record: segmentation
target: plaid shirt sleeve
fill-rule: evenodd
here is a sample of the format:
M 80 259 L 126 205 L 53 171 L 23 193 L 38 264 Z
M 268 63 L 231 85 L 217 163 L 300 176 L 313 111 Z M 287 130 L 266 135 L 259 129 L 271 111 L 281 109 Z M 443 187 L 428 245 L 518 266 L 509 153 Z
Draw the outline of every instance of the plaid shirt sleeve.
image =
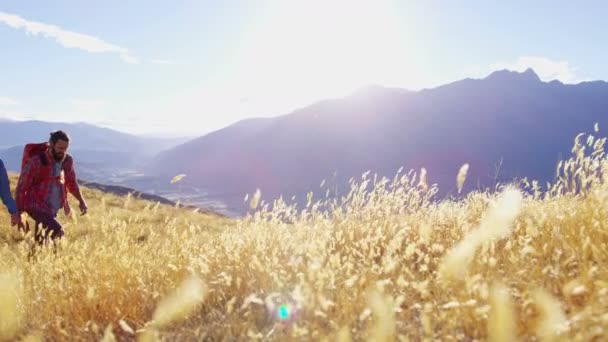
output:
M 35 158 L 29 158 L 26 162 L 22 171 L 19 177 L 17 186 L 16 191 L 16 202 L 18 210 L 22 212 L 25 210 L 26 194 L 31 191 L 35 175 L 39 169 L 39 165 L 34 162 Z

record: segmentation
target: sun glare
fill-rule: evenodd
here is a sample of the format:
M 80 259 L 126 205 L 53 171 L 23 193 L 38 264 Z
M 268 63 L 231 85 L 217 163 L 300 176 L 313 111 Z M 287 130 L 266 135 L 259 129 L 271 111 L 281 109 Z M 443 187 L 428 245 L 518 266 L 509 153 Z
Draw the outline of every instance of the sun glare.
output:
M 280 92 L 285 91 L 302 94 L 308 94 L 313 97 L 338 96 L 364 85 L 393 83 L 405 64 L 408 50 L 412 48 L 403 20 L 394 15 L 389 2 L 385 1 L 314 1 L 301 2 L 276 2 L 268 6 L 249 36 L 241 50 L 240 57 L 244 65 L 238 72 L 239 82 L 253 83 L 264 88 Z

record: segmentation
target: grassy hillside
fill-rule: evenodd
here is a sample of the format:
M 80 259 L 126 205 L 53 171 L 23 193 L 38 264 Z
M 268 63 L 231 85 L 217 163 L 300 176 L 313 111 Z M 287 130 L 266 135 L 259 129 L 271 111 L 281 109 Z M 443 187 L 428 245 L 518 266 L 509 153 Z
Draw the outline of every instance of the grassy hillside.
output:
M 495 193 L 475 193 L 438 203 L 430 200 L 437 189 L 425 183 L 424 174 L 400 174 L 391 180 L 367 177 L 352 182 L 352 193 L 341 200 L 319 200 L 311 199 L 306 211 L 296 214 L 295 208 L 276 200 L 273 211 L 266 209 L 257 194 L 250 199 L 256 213 L 235 221 L 87 190 L 91 214 L 72 221 L 64 219 L 67 237 L 55 255 L 48 247 L 28 261 L 31 239 L 11 230 L 6 213 L 0 213 L 0 336 L 9 339 L 28 337 L 52 340 L 206 340 L 352 340 L 398 341 L 545 340 L 582 341 L 606 339 L 608 332 L 608 183 L 602 176 L 608 171 L 608 162 L 603 151 L 605 139 L 578 136 L 572 159 L 558 165 L 559 180 L 547 189 L 531 181 L 498 188 Z M 459 180 L 466 181 L 464 171 Z

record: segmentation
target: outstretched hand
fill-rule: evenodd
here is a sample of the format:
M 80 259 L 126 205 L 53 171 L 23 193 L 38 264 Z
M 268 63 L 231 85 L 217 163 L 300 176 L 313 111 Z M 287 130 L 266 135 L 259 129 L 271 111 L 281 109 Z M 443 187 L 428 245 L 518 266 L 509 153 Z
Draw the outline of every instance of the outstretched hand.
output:
M 88 208 L 85 202 L 83 201 L 81 201 L 79 207 L 80 207 L 81 215 L 82 216 L 87 214 L 88 210 Z
M 11 226 L 17 226 L 17 229 L 21 231 L 25 231 L 25 227 L 22 221 L 20 213 L 15 213 L 11 215 Z

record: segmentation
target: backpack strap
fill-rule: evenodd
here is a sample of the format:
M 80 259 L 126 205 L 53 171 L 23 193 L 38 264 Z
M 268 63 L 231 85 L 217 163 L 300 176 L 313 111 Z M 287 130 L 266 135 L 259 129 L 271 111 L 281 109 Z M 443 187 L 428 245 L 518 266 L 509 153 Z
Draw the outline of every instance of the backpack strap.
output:
M 48 160 L 45 152 L 43 152 L 39 154 L 41 162 L 43 166 L 47 166 L 48 164 Z

